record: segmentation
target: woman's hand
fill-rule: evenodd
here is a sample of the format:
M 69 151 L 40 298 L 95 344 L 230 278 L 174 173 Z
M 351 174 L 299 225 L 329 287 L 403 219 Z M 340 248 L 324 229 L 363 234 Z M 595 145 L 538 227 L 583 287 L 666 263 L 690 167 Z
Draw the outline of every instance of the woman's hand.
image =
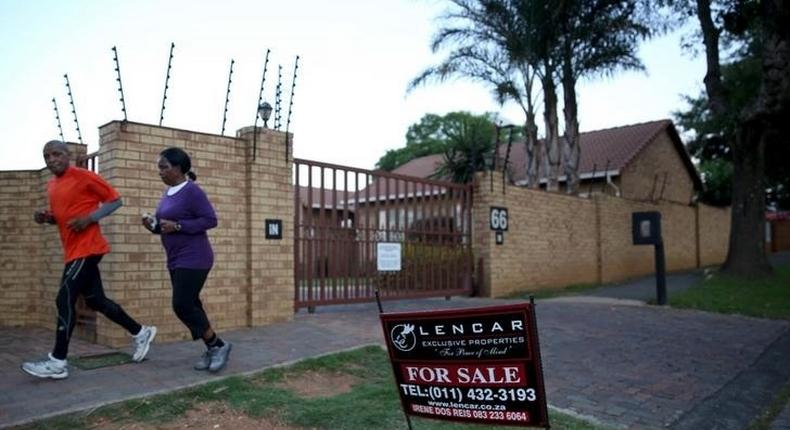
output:
M 164 219 L 159 220 L 161 232 L 164 234 L 169 234 L 174 233 L 180 231 L 180 225 L 177 221 Z
M 156 218 L 152 215 L 148 213 L 144 213 L 141 218 L 142 224 L 146 229 L 152 232 L 154 232 L 156 227 L 156 222 L 157 224 Z

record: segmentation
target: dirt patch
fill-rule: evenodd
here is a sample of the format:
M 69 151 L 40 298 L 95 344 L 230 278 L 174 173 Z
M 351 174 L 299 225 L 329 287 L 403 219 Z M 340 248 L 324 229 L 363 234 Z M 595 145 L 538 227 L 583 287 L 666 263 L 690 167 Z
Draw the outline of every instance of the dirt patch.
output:
M 300 428 L 284 425 L 275 417 L 257 419 L 252 418 L 240 411 L 236 411 L 223 402 L 213 402 L 200 404 L 175 420 L 162 424 L 124 423 L 116 423 L 106 420 L 98 420 L 91 425 L 90 429 L 139 430 L 179 430 L 183 429 L 198 430 L 220 430 L 224 429 L 241 430 L 304 430 Z
M 358 382 L 358 378 L 354 376 L 346 374 L 325 373 L 312 371 L 307 371 L 298 375 L 290 376 L 287 375 L 275 386 L 287 389 L 304 398 L 329 397 L 350 392 L 354 384 Z

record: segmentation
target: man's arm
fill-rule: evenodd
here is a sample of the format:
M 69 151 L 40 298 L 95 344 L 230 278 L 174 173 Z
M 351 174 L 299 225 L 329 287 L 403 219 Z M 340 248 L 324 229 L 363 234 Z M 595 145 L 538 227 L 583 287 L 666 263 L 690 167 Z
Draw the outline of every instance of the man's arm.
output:
M 97 222 L 101 219 L 111 214 L 123 205 L 121 197 L 111 202 L 104 203 L 97 208 L 94 212 L 89 215 L 89 217 L 93 222 Z
M 68 222 L 68 226 L 75 231 L 79 232 L 85 229 L 92 223 L 98 222 L 101 219 L 111 214 L 122 206 L 122 198 L 117 199 L 103 204 L 88 216 L 75 218 Z

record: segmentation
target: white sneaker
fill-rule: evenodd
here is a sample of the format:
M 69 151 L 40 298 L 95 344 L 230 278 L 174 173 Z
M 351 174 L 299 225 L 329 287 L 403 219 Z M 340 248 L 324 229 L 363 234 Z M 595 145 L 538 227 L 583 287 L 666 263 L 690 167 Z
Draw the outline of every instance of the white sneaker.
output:
M 142 362 L 148 352 L 151 344 L 156 336 L 157 330 L 156 326 L 142 326 L 142 328 L 138 334 L 133 336 L 133 345 L 134 351 L 132 359 L 136 362 Z
M 40 378 L 63 379 L 69 376 L 68 375 L 67 360 L 62 360 L 54 358 L 50 352 L 48 359 L 30 362 L 24 362 L 21 367 L 23 371 L 29 374 Z

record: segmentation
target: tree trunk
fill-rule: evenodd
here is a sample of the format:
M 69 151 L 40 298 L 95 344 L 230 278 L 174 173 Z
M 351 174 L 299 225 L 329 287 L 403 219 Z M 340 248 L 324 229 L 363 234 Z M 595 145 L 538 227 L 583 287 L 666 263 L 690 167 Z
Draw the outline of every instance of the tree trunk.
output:
M 703 38 L 706 56 L 706 73 L 704 80 L 710 108 L 716 115 L 723 116 L 728 112 L 727 92 L 721 78 L 720 52 L 719 49 L 719 30 L 715 26 L 711 12 L 710 0 L 697 0 L 697 14 Z
M 732 202 L 731 224 L 728 253 L 722 272 L 741 277 L 758 277 L 770 274 L 772 270 L 766 254 L 765 235 L 765 182 L 764 178 L 765 162 L 765 124 L 751 122 L 738 126 L 736 141 L 733 145 L 734 174 Z
M 539 188 L 540 182 L 540 168 L 543 157 L 542 145 L 538 139 L 538 128 L 536 122 L 536 117 L 532 91 L 535 74 L 530 66 L 524 63 L 519 67 L 524 85 L 523 92 L 523 97 L 519 97 L 518 101 L 525 114 L 526 120 L 524 128 L 526 156 L 525 170 L 526 186 L 529 188 Z
M 543 158 L 540 144 L 537 137 L 538 129 L 536 123 L 535 112 L 528 112 L 525 127 L 525 139 L 527 163 L 526 170 L 526 186 L 529 188 L 539 188 L 539 167 Z
M 562 73 L 562 81 L 564 100 L 565 138 L 563 141 L 563 149 L 564 169 L 566 177 L 567 194 L 577 195 L 579 191 L 579 162 L 580 158 L 579 131 L 576 94 L 575 89 L 575 79 L 573 75 L 570 53 L 568 49 L 563 62 Z
M 547 177 L 547 190 L 556 192 L 559 188 L 559 177 L 561 166 L 561 153 L 559 145 L 556 86 L 554 80 L 554 74 L 552 68 L 547 65 L 543 80 L 545 110 L 544 114 L 546 133 L 545 141 L 548 166 Z

